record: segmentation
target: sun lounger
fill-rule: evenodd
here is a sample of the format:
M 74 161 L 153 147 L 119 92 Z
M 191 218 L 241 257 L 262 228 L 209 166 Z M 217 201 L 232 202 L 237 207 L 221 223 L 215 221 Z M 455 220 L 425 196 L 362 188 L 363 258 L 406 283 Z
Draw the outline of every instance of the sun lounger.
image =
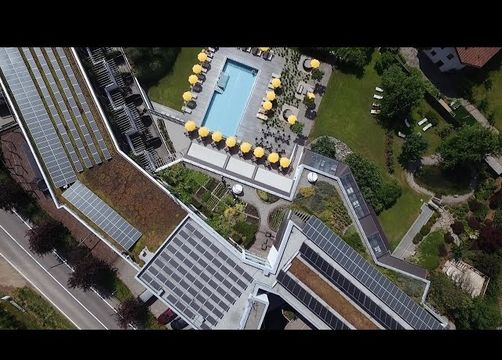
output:
M 198 95 L 193 93 L 192 94 L 192 99 L 197 99 Z
M 406 138 L 406 135 L 400 131 L 398 132 L 398 136 L 402 138 Z
M 268 89 L 272 90 L 276 90 L 275 89 L 272 84 L 273 83 L 269 83 L 268 88 Z
M 429 124 L 426 125 L 423 129 L 424 133 L 426 131 L 433 126 L 430 122 Z
M 264 114 L 259 112 L 256 116 L 257 116 L 257 118 L 266 121 L 264 120 L 268 120 L 268 116 L 267 116 Z
M 202 67 L 202 71 L 203 73 L 207 73 L 207 68 Z
M 269 52 L 266 52 L 264 56 L 263 56 L 265 60 L 270 61 L 273 59 L 274 55 L 272 51 L 267 51 Z
M 404 121 L 406 126 L 407 126 L 409 129 L 411 125 L 410 124 L 408 120 L 409 119 L 405 119 Z
M 379 92 L 383 92 L 384 90 L 383 89 L 379 87 L 375 87 L 375 90 Z
M 216 51 L 213 47 L 208 47 L 208 50 L 213 53 Z
M 272 77 L 275 78 L 280 78 L 280 75 L 273 73 L 272 72 Z
M 245 52 L 250 53 L 252 49 L 251 47 L 246 47 L 244 50 Z
M 418 122 L 419 127 L 420 126 L 429 120 L 426 118 L 423 119 Z
M 380 100 L 383 99 L 383 96 L 381 95 L 374 94 L 373 98 L 376 99 Z
M 205 62 L 210 63 L 211 63 L 212 59 L 212 58 L 208 56 L 205 61 Z
M 371 109 L 370 113 L 374 115 L 380 114 L 381 110 L 379 110 Z
M 189 108 L 185 106 L 183 106 L 182 109 L 183 112 L 186 113 L 191 114 L 192 110 Z
M 372 105 L 372 107 L 376 108 L 380 108 L 380 104 L 378 103 L 373 102 Z

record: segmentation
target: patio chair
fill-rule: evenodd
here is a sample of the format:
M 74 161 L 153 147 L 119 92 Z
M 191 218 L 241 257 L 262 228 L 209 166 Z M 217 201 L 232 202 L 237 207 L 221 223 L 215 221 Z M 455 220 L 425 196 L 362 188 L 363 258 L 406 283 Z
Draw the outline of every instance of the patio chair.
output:
M 183 106 L 182 109 L 183 112 L 186 113 L 191 114 L 192 110 L 189 108 L 185 106 Z
M 379 100 L 383 99 L 383 96 L 381 95 L 374 94 L 373 97 L 374 99 L 378 99 Z
M 298 94 L 302 94 L 304 90 L 304 89 L 303 85 L 299 84 L 297 88 L 297 92 Z

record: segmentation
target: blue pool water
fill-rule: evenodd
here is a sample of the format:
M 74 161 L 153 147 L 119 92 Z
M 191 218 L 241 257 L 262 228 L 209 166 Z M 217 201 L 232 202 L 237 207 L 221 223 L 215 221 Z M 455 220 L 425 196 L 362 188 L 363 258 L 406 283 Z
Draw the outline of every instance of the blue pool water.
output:
M 215 90 L 203 120 L 202 124 L 207 127 L 212 131 L 220 131 L 226 136 L 231 136 L 235 135 L 247 105 L 255 80 L 257 71 L 254 69 L 238 62 L 228 59 L 225 64 L 220 78 L 224 78 L 224 74 L 229 76 L 222 94 Z

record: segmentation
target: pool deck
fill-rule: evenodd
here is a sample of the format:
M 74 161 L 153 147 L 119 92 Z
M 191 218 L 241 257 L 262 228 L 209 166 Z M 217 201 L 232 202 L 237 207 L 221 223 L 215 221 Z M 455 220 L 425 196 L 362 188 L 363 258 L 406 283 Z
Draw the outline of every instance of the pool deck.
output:
M 281 74 L 285 61 L 282 57 L 276 56 L 270 61 L 235 48 L 220 47 L 215 53 L 211 62 L 211 67 L 206 73 L 206 79 L 202 85 L 202 90 L 195 101 L 197 105 L 191 114 L 184 114 L 185 120 L 194 120 L 200 127 L 210 102 L 219 76 L 228 58 L 249 66 L 258 70 L 254 85 L 244 113 L 238 128 L 236 136 L 239 140 L 248 141 L 253 143 L 256 136 L 261 133 L 262 125 L 261 120 L 257 119 L 256 115 L 261 107 L 262 100 L 268 89 L 268 85 L 272 77 L 272 73 Z

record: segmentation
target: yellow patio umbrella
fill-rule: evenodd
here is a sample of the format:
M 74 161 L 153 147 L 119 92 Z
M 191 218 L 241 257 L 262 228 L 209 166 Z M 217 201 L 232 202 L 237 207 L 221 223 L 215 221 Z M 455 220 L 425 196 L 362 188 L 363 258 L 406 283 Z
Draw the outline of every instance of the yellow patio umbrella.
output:
M 296 123 L 297 119 L 298 118 L 294 115 L 289 115 L 291 116 L 288 116 L 287 120 L 290 125 L 294 125 Z
M 283 168 L 287 168 L 290 164 L 290 159 L 289 159 L 286 157 L 282 157 L 280 160 L 280 166 Z
M 212 139 L 214 142 L 218 142 L 222 140 L 223 137 L 221 132 L 219 131 L 217 131 L 212 134 Z
M 207 127 L 202 127 L 200 128 L 199 128 L 198 132 L 199 136 L 203 137 L 207 137 L 209 135 L 209 131 Z
M 314 69 L 315 69 L 319 68 L 320 64 L 320 61 L 316 59 L 311 59 L 310 64 L 310 66 Z
M 315 94 L 311 92 L 307 92 L 307 96 L 309 99 L 313 99 L 315 98 Z
M 263 52 L 265 52 L 269 50 L 271 48 L 267 47 L 259 47 L 259 49 Z
M 192 67 L 192 71 L 196 74 L 200 74 L 202 70 L 202 66 L 198 64 L 197 64 Z
M 274 78 L 272 81 L 272 86 L 275 88 L 277 88 L 281 86 L 281 82 L 279 78 Z
M 254 150 L 254 155 L 256 158 L 260 158 L 264 156 L 265 152 L 263 148 L 261 147 L 256 147 Z
M 190 132 L 195 130 L 196 128 L 196 123 L 194 121 L 190 120 L 186 122 L 184 126 L 186 130 Z
M 251 150 L 252 146 L 250 143 L 246 142 L 245 142 L 241 144 L 240 147 L 241 152 L 245 154 L 246 153 L 247 153 Z
M 187 102 L 191 100 L 192 98 L 192 93 L 189 91 L 185 91 L 187 92 L 184 92 L 182 96 L 183 100 Z
M 188 82 L 192 85 L 196 84 L 198 81 L 198 77 L 195 75 L 193 74 L 188 77 Z
M 274 152 L 270 154 L 269 153 L 268 160 L 271 163 L 277 163 L 278 160 L 279 162 L 279 155 L 275 152 Z
M 266 98 L 270 101 L 271 101 L 275 100 L 276 96 L 276 95 L 274 91 L 267 91 L 266 96 Z
M 268 110 L 272 109 L 273 106 L 271 102 L 269 101 L 265 101 L 262 105 L 264 109 L 268 111 Z
M 225 142 L 226 146 L 230 148 L 234 147 L 236 144 L 236 138 L 234 137 L 228 137 Z
M 198 60 L 201 62 L 203 62 L 207 60 L 207 54 L 203 52 L 200 52 L 197 56 Z

